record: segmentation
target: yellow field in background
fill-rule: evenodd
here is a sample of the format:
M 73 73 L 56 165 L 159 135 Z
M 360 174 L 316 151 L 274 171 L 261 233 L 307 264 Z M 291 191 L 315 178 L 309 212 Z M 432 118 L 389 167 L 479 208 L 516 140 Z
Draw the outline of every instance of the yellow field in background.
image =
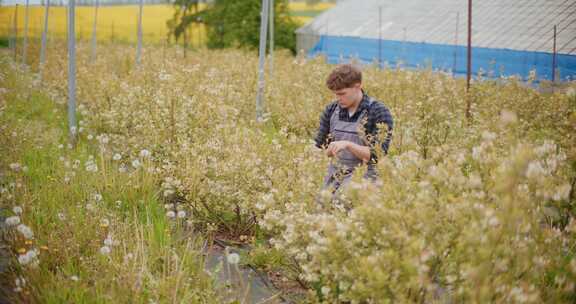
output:
M 136 42 L 137 35 L 138 6 L 133 5 L 125 6 L 101 6 L 98 11 L 97 38 L 101 41 L 117 41 Z M 146 42 L 160 42 L 167 38 L 167 30 L 166 22 L 174 15 L 174 8 L 169 5 L 148 5 L 143 8 L 143 37 Z M 90 39 L 94 20 L 94 7 L 80 6 L 76 8 L 76 31 L 78 39 Z M 67 22 L 66 7 L 51 7 L 49 17 L 49 29 L 50 37 L 61 38 L 66 37 L 66 26 Z M 29 36 L 34 37 L 40 37 L 43 25 L 44 13 L 44 8 L 39 6 L 30 7 L 29 28 Z M 13 26 L 14 7 L 0 8 L 0 35 L 7 36 L 11 34 Z M 193 26 L 191 35 L 193 44 L 197 44 L 204 34 L 203 26 Z M 24 22 L 24 7 L 18 7 L 18 20 L 19 36 L 23 36 Z
M 289 9 L 292 11 L 301 10 L 322 11 L 330 8 L 334 6 L 336 4 L 326 2 L 318 3 L 313 5 L 309 5 L 305 2 L 303 1 L 301 2 L 293 2 L 289 3 Z
M 101 6 L 98 13 L 97 36 L 99 41 L 113 41 L 135 42 L 137 38 L 138 5 L 123 5 L 121 6 Z M 174 9 L 172 5 L 160 5 L 146 5 L 143 9 L 143 31 L 144 41 L 148 43 L 158 43 L 164 41 L 167 35 L 167 29 L 166 22 L 173 17 Z M 76 31 L 78 39 L 90 39 L 94 20 L 94 7 L 78 6 L 76 10 Z M 49 38 L 66 38 L 66 26 L 67 20 L 66 7 L 56 6 L 50 8 L 49 21 Z M 41 37 L 44 15 L 44 8 L 40 6 L 31 6 L 29 10 L 29 37 Z M 12 36 L 15 6 L 0 7 L 0 36 Z M 334 6 L 329 3 L 321 3 L 314 5 L 308 5 L 304 2 L 290 3 L 290 11 L 321 11 Z M 202 45 L 205 40 L 205 28 L 201 25 L 193 25 L 190 31 L 190 42 L 192 46 Z M 25 10 L 24 6 L 18 6 L 18 36 L 23 36 Z M 309 21 L 313 17 L 301 16 L 295 16 L 294 19 L 303 24 Z M 202 4 L 199 9 L 204 9 Z

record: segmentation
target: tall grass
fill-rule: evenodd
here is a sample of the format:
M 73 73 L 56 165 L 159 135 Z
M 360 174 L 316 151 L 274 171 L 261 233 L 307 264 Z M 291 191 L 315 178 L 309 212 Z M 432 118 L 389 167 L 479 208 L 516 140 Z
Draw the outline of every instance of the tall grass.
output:
M 64 107 L 55 103 L 34 87 L 29 77 L 2 57 L 2 72 L 0 84 L 3 90 L 1 120 L 3 131 L 0 138 L 3 158 L 0 167 L 3 173 L 1 183 L 2 193 L 0 200 L 4 208 L 22 208 L 21 214 L 8 211 L 8 216 L 19 216 L 20 222 L 31 228 L 33 236 L 26 236 L 13 227 L 8 229 L 6 237 L 12 244 L 18 260 L 13 263 L 16 276 L 10 283 L 14 288 L 15 301 L 28 301 L 48 303 L 74 302 L 81 303 L 218 302 L 217 297 L 212 287 L 213 278 L 204 272 L 204 258 L 201 251 L 203 237 L 192 233 L 185 223 L 186 218 L 172 219 L 167 217 L 162 197 L 158 195 L 159 181 L 152 161 L 142 157 L 140 167 L 121 170 L 116 162 L 104 158 L 98 146 L 82 140 L 74 147 L 67 145 Z M 29 252 L 38 252 L 38 256 L 30 261 L 20 258 Z
M 266 122 L 255 122 L 256 55 L 242 50 L 198 51 L 184 59 L 180 49 L 147 48 L 142 67 L 135 70 L 129 46 L 107 46 L 106 54 L 89 66 L 86 45 L 79 45 L 78 91 L 81 142 L 90 143 L 82 156 L 65 154 L 64 162 L 79 159 L 84 169 L 96 163 L 99 171 L 76 173 L 90 179 L 68 201 L 97 206 L 93 194 L 101 194 L 104 206 L 118 200 L 131 206 L 108 215 L 115 236 L 125 231 L 121 240 L 150 239 L 144 244 L 179 244 L 160 231 L 176 222 L 165 220 L 160 209 L 140 209 L 154 200 L 167 202 L 170 210 L 184 209 L 190 216 L 187 224 L 200 231 L 255 244 L 258 250 L 250 259 L 261 267 L 285 265 L 312 291 L 310 301 L 341 302 L 423 302 L 444 301 L 467 302 L 569 302 L 574 300 L 576 275 L 574 206 L 576 103 L 574 88 L 546 95 L 512 79 L 476 81 L 469 96 L 462 80 L 427 70 L 419 71 L 364 68 L 364 89 L 390 107 L 395 120 L 394 137 L 389 155 L 381 155 L 378 165 L 381 183 L 369 184 L 357 177 L 336 203 L 319 191 L 328 159 L 311 144 L 320 113 L 333 96 L 322 84 L 331 67 L 319 59 L 294 58 L 284 54 L 275 59 L 275 75 L 269 76 L 266 94 Z M 50 52 L 43 90 L 61 109 L 66 99 L 65 60 Z M 86 242 L 86 248 L 98 249 L 107 232 L 97 225 L 104 215 L 97 213 L 88 220 L 101 238 Z M 160 222 L 147 234 L 129 234 L 139 229 L 123 226 L 119 218 L 139 218 L 143 229 Z M 464 116 L 468 96 L 472 97 L 471 121 Z M 106 259 L 122 259 L 117 246 Z M 60 175 L 51 174 L 57 183 L 72 169 L 63 169 Z M 155 263 L 139 261 L 153 273 Z M 55 221 L 43 212 L 43 224 Z

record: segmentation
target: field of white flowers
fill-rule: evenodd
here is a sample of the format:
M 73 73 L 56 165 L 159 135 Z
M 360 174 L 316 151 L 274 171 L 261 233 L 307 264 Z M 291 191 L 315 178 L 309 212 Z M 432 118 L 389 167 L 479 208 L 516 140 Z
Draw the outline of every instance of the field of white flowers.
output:
M 216 302 L 210 275 L 202 270 L 201 246 L 216 236 L 252 245 L 252 252 L 241 259 L 264 270 L 283 269 L 287 279 L 300 281 L 309 291 L 307 302 L 347 303 L 430 302 L 562 303 L 576 301 L 576 215 L 574 186 L 576 179 L 576 93 L 574 87 L 544 94 L 515 80 L 476 81 L 467 96 L 463 80 L 430 71 L 364 68 L 364 86 L 368 93 L 386 103 L 395 118 L 394 136 L 389 155 L 380 157 L 378 168 L 382 182 L 378 184 L 365 183 L 358 174 L 338 206 L 319 191 L 328 160 L 312 143 L 321 111 L 333 97 L 323 81 L 333 67 L 319 59 L 311 60 L 282 54 L 274 60 L 274 73 L 267 76 L 265 123 L 255 122 L 256 54 L 239 50 L 219 51 L 197 51 L 184 58 L 180 49 L 147 49 L 141 68 L 133 65 L 134 48 L 108 45 L 96 62 L 88 64 L 88 47 L 81 44 L 78 73 L 79 140 L 77 147 L 68 147 L 64 132 L 67 84 L 66 57 L 51 50 L 41 83 L 35 74 L 24 71 L 5 56 L 1 58 L 0 90 L 3 154 L 11 155 L 1 162 L 1 200 L 13 227 L 5 237 L 13 246 L 26 286 L 15 286 L 24 290 L 27 298 L 97 302 Z M 472 119 L 465 118 L 467 97 L 472 101 Z M 30 123 L 39 119 L 50 123 Z M 25 228 L 34 236 L 26 237 Z

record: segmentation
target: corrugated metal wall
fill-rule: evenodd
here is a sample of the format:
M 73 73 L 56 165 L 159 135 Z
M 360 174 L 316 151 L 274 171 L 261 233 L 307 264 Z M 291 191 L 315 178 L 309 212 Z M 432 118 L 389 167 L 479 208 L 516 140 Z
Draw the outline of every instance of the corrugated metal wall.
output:
M 357 55 L 362 61 L 371 61 L 380 57 L 383 61 L 396 62 L 400 57 L 406 67 L 430 66 L 434 68 L 453 69 L 458 74 L 461 70 L 458 62 L 464 64 L 467 33 L 467 1 L 455 0 L 347 0 L 325 12 L 297 31 L 298 48 L 312 54 L 327 53 L 331 62 L 342 56 L 346 57 Z M 493 70 L 492 75 L 521 75 L 525 79 L 534 68 L 541 79 L 551 79 L 553 36 L 553 27 L 557 24 L 557 37 L 558 67 L 563 80 L 576 78 L 576 0 L 475 0 L 473 7 L 473 72 Z M 382 56 L 377 54 L 379 45 L 383 46 Z M 382 44 L 377 42 L 382 36 Z

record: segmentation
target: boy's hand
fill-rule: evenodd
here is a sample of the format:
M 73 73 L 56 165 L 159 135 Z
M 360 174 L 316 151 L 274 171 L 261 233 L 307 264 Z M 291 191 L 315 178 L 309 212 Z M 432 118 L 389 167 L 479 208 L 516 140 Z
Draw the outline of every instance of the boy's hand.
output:
M 338 153 L 339 152 L 344 149 L 347 149 L 349 145 L 352 142 L 346 141 L 335 141 L 330 143 L 326 150 L 326 155 L 330 157 L 333 157 L 337 155 Z

